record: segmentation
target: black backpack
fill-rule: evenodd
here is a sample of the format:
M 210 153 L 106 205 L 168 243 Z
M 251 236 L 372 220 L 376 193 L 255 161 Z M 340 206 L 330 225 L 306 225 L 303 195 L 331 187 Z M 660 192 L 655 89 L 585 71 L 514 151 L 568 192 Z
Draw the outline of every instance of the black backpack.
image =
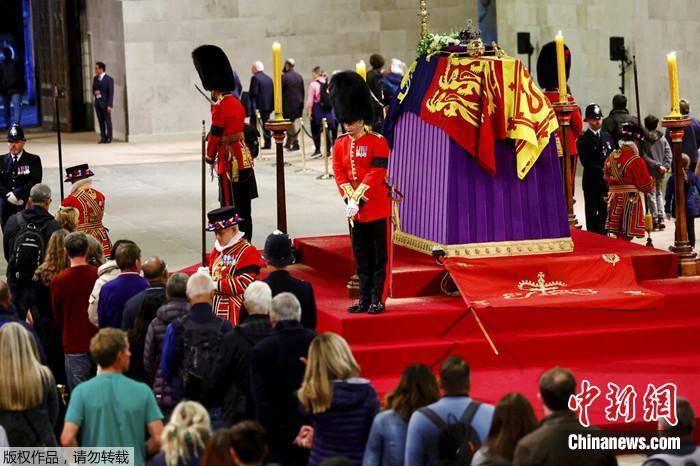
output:
M 211 321 L 204 323 L 198 323 L 191 320 L 187 314 L 178 319 L 182 329 L 184 349 L 182 376 L 185 391 L 185 395 L 188 399 L 199 400 L 208 393 L 211 388 L 210 384 L 216 376 L 219 363 L 221 345 L 226 329 L 225 325 L 226 321 L 218 317 Z
M 28 223 L 21 213 L 17 217 L 20 228 L 13 244 L 12 254 L 10 262 L 12 273 L 16 279 L 23 281 L 31 281 L 36 270 L 43 260 L 45 249 L 45 242 L 40 230 L 34 223 Z
M 481 441 L 475 429 L 471 426 L 471 422 L 480 405 L 480 402 L 471 402 L 458 422 L 454 423 L 449 423 L 444 420 L 434 411 L 427 407 L 422 408 L 418 410 L 434 423 L 439 428 L 438 447 L 439 466 L 470 466 L 473 457 L 476 452 L 481 446 Z
M 328 81 L 324 82 L 318 81 L 320 85 L 320 97 L 319 104 L 321 109 L 326 112 L 329 112 L 333 110 L 329 89 Z

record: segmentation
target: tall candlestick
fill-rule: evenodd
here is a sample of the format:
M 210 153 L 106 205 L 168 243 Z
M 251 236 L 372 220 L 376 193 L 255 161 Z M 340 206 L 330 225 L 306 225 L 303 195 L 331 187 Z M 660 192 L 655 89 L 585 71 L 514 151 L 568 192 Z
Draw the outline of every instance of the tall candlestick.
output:
M 281 50 L 281 46 L 277 41 L 272 45 L 273 61 L 273 78 L 274 100 L 274 111 L 276 119 L 282 119 L 282 71 Z
M 672 52 L 667 55 L 667 61 L 669 81 L 670 91 L 670 99 L 671 115 L 680 115 L 680 110 L 679 106 L 680 102 L 679 91 L 678 74 L 676 52 Z
M 364 61 L 365 60 L 362 60 L 356 64 L 356 72 L 364 79 L 362 80 L 366 80 L 366 65 Z
M 566 102 L 568 93 L 567 90 L 564 45 L 564 39 L 561 31 L 560 30 L 555 38 L 557 62 L 558 84 L 559 102 Z

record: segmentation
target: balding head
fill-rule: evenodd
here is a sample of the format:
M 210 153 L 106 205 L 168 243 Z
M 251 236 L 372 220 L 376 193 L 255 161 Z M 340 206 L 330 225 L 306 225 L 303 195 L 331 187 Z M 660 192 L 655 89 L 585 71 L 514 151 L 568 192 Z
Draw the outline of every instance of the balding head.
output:
M 168 275 L 167 266 L 164 260 L 156 256 L 153 256 L 146 260 L 142 265 L 143 276 L 148 280 L 150 285 L 161 285 L 166 283 Z

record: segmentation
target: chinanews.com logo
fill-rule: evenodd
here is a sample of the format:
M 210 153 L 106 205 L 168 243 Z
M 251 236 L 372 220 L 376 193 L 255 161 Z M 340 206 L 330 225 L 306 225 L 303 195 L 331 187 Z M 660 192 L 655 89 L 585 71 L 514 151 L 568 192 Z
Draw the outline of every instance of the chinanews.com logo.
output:
M 604 414 L 607 422 L 629 424 L 639 420 L 649 423 L 662 423 L 668 426 L 676 426 L 678 422 L 676 409 L 677 387 L 673 382 L 659 385 L 647 384 L 643 394 L 630 384 L 622 386 L 612 382 L 607 382 L 607 389 L 603 397 L 601 388 L 593 384 L 588 380 L 582 380 L 579 391 L 569 397 L 568 406 L 576 415 L 581 426 L 587 428 L 591 425 L 589 411 L 595 404 L 605 403 Z M 573 451 L 585 451 L 602 450 L 622 452 L 641 452 L 678 450 L 681 446 L 681 438 L 661 435 L 658 431 L 623 430 L 619 431 L 587 431 L 569 432 L 567 447 Z

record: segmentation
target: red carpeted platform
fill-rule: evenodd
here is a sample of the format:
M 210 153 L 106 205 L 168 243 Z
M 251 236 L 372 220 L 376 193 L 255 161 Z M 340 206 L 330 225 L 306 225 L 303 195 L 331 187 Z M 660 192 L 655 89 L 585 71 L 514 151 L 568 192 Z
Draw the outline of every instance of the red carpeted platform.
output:
M 462 299 L 443 295 L 440 284 L 446 272 L 428 256 L 402 248 L 395 247 L 392 278 L 393 297 L 388 300 L 386 313 L 378 316 L 350 315 L 344 309 L 351 303 L 345 287 L 352 270 L 349 237 L 341 236 L 295 239 L 295 245 L 300 264 L 294 266 L 296 276 L 313 282 L 319 311 L 319 330 L 341 333 L 351 345 L 365 376 L 372 379 L 380 393 L 385 393 L 394 386 L 399 375 L 408 364 L 423 363 L 435 369 L 449 354 L 458 354 L 466 358 L 473 369 L 473 389 L 475 396 L 494 402 L 507 392 L 518 391 L 526 394 L 539 411 L 540 404 L 536 397 L 536 381 L 543 370 L 556 364 L 571 368 L 580 380 L 586 378 L 605 389 L 608 381 L 623 385 L 630 383 L 643 393 L 647 383 L 677 382 L 679 395 L 688 397 L 695 407 L 700 407 L 700 344 L 700 279 L 677 278 L 677 263 L 675 254 L 573 229 L 574 255 L 614 253 L 631 259 L 640 286 L 663 295 L 663 304 L 659 310 L 634 311 L 577 309 L 488 308 L 479 311 L 480 318 L 501 354 L 495 356 Z M 597 424 L 611 424 L 604 419 L 602 408 L 592 417 Z M 547 260 L 547 256 L 531 256 L 533 261 Z

